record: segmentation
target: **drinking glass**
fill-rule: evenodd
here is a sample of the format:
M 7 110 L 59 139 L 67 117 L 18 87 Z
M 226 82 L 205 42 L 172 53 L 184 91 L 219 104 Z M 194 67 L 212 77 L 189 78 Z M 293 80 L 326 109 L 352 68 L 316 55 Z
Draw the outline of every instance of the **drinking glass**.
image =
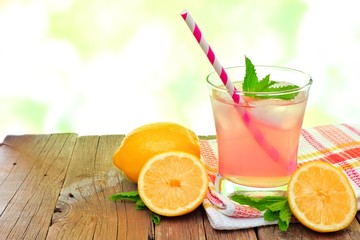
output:
M 247 92 L 242 90 L 242 85 L 246 70 L 244 66 L 226 68 L 227 74 L 237 88 L 237 93 L 240 97 L 240 103 L 236 104 L 216 72 L 209 74 L 206 79 L 210 92 L 210 96 L 216 131 L 218 151 L 218 171 L 215 184 L 217 191 L 226 196 L 241 192 L 257 196 L 275 194 L 285 191 L 290 177 L 297 168 L 297 156 L 300 133 L 309 94 L 309 90 L 313 80 L 308 74 L 294 69 L 272 66 L 255 66 L 256 71 L 259 81 L 270 73 L 270 80 L 277 82 L 271 91 L 265 92 Z M 296 84 L 298 88 L 290 90 L 282 90 L 281 85 Z

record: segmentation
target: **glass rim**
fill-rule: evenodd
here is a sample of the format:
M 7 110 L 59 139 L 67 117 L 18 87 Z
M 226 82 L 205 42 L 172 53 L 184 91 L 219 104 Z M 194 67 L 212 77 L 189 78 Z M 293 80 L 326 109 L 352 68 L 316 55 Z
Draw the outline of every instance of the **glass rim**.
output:
M 270 65 L 254 65 L 256 70 L 259 68 L 271 68 L 286 71 L 294 72 L 308 77 L 307 83 L 302 85 L 297 88 L 289 90 L 285 90 L 266 92 L 261 92 L 245 91 L 238 89 L 236 89 L 236 93 L 243 95 L 246 93 L 247 94 L 251 94 L 259 96 L 267 95 L 271 95 L 271 96 L 287 94 L 295 93 L 300 92 L 305 89 L 311 86 L 313 82 L 312 77 L 308 74 L 302 71 L 292 68 L 278 66 Z M 214 71 L 209 74 L 208 74 L 206 78 L 206 82 L 214 89 L 216 89 L 216 91 L 228 92 L 228 90 L 223 86 L 225 85 L 218 86 L 211 82 L 210 77 L 214 75 L 218 78 L 221 83 L 223 83 L 222 82 L 216 71 Z M 243 65 L 238 65 L 240 66 L 235 66 L 223 68 L 226 70 L 236 69 L 240 68 L 244 69 L 247 67 Z

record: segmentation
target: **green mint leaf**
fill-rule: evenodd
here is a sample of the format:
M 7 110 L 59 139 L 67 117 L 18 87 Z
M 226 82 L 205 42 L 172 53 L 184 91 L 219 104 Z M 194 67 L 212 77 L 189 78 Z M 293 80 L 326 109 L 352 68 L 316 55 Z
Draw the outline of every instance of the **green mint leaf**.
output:
M 115 194 L 114 194 L 109 198 L 113 201 L 121 200 L 123 199 L 135 202 L 139 200 L 140 198 L 138 191 L 132 191 L 128 192 L 122 192 Z
M 231 199 L 236 202 L 243 205 L 247 205 L 255 208 L 261 211 L 265 211 L 264 214 L 264 221 L 273 221 L 278 220 L 278 226 L 281 231 L 287 231 L 290 222 L 291 216 L 291 211 L 288 202 L 287 198 L 283 196 L 266 196 L 262 198 L 255 198 L 247 196 L 240 194 L 231 195 Z
M 245 56 L 245 61 L 246 71 L 243 83 L 243 90 L 246 91 L 250 92 L 255 90 L 258 83 L 258 78 L 256 74 L 255 66 L 252 63 L 250 59 Z
M 279 215 L 279 219 L 287 223 L 288 226 L 290 222 L 290 220 L 292 215 L 291 210 L 287 201 L 286 201 L 283 208 L 280 211 Z
M 286 222 L 279 219 L 278 224 L 278 228 L 279 226 L 280 231 L 285 232 L 288 230 L 289 225 L 290 224 Z
M 264 220 L 267 221 L 278 221 L 278 226 L 281 232 L 286 232 L 289 226 L 291 215 L 291 212 L 290 215 L 286 218 L 281 217 L 281 214 L 282 210 L 278 211 L 274 211 L 274 212 L 268 209 L 268 210 L 265 211 L 264 216 Z
M 236 195 L 232 195 L 231 198 L 232 200 L 242 205 L 247 205 L 259 209 L 257 208 L 259 200 L 261 199 L 255 198 L 254 198 L 247 196 L 239 194 L 234 194 Z
M 136 203 L 136 210 L 143 210 L 148 209 L 147 207 L 140 197 L 138 193 L 138 191 L 131 191 L 127 192 L 122 192 L 115 194 L 111 195 L 110 199 L 113 201 L 122 200 L 128 200 Z M 153 212 L 151 212 L 150 217 L 152 221 L 155 225 L 158 225 L 160 223 L 160 219 L 161 219 L 159 215 Z
M 267 95 L 255 96 L 256 97 L 262 99 L 268 99 L 275 98 L 285 100 L 291 100 L 295 98 L 298 94 L 298 92 L 294 93 L 290 92 L 288 94 L 282 93 L 281 95 L 275 96 L 265 96 Z M 284 91 L 290 91 L 299 88 L 297 85 L 285 85 L 287 86 L 272 87 L 265 89 L 264 92 L 269 92 L 269 93 L 273 92 Z M 254 96 L 254 94 L 250 94 L 253 96 Z
M 285 201 L 287 201 L 287 198 L 282 196 L 267 196 L 265 197 L 264 197 L 259 200 L 257 205 L 256 208 L 262 211 L 266 210 L 264 209 L 269 209 L 273 211 L 277 211 L 280 210 L 278 205 Z
M 266 196 L 262 198 L 255 198 L 239 194 L 236 194 L 231 196 L 231 199 L 236 202 L 243 205 L 247 205 L 255 208 L 261 211 L 265 211 L 264 210 L 269 208 L 269 206 L 270 206 L 277 203 L 287 201 L 287 198 L 282 196 Z
M 267 221 L 272 221 L 279 220 L 279 211 L 275 211 L 275 212 L 268 210 L 266 210 L 264 214 L 264 220 Z
M 264 213 L 269 212 L 272 214 L 268 213 L 269 214 L 267 215 L 272 215 L 277 217 L 279 229 L 282 231 L 286 231 L 288 228 L 290 223 L 291 215 L 291 211 L 287 200 L 286 200 L 271 204 L 268 208 L 268 210 Z M 264 215 L 264 219 L 268 221 L 265 217 L 265 213 Z
M 282 210 L 284 206 L 287 201 L 288 200 L 281 200 L 279 201 L 271 203 L 273 204 L 268 205 L 268 207 L 267 208 L 272 211 L 278 211 Z
M 124 199 L 129 201 L 136 202 L 136 210 L 140 210 L 147 209 L 146 205 L 144 203 L 140 197 L 138 193 L 138 191 L 131 191 L 129 192 L 123 192 L 115 194 L 111 196 L 111 200 L 115 201 Z
M 270 74 L 266 76 L 261 80 L 259 81 L 257 76 L 255 67 L 249 58 L 245 57 L 245 63 L 246 71 L 242 87 L 243 91 L 248 92 L 267 92 L 269 93 L 281 91 L 290 91 L 299 88 L 299 86 L 290 84 L 283 86 L 274 86 L 278 82 L 270 80 Z M 264 99 L 268 99 L 272 98 L 286 100 L 291 100 L 296 97 L 298 93 L 290 93 L 288 94 L 282 94 L 270 96 L 268 95 L 262 95 L 250 93 L 246 93 L 245 95 L 250 97 Z
M 152 212 L 150 216 L 152 221 L 155 225 L 159 225 L 161 220 L 161 217 L 157 214 Z
M 275 81 L 271 81 L 270 78 L 270 74 L 269 74 L 260 81 L 258 83 L 256 87 L 256 91 L 261 92 L 267 91 L 268 87 L 269 88 L 276 83 Z
M 136 210 L 142 210 L 147 209 L 147 207 L 144 202 L 143 202 L 141 198 L 137 200 L 136 203 Z

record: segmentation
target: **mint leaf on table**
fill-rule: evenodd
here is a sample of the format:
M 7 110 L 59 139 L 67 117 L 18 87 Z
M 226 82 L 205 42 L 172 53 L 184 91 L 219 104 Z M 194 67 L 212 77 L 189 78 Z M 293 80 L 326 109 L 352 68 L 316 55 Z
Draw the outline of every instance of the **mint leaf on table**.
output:
M 128 192 L 122 192 L 115 194 L 111 195 L 110 199 L 113 201 L 122 200 L 126 200 L 131 201 L 136 203 L 136 210 L 143 210 L 148 209 L 147 207 L 140 197 L 138 193 L 138 191 L 130 191 Z M 151 219 L 154 224 L 157 225 L 160 223 L 161 217 L 157 214 L 153 212 L 151 212 Z
M 150 218 L 151 216 L 152 221 L 155 225 L 159 225 L 160 224 L 160 220 L 161 220 L 159 215 L 155 213 L 151 212 Z
M 147 209 L 147 207 L 144 202 L 143 202 L 141 198 L 137 200 L 136 203 L 136 210 L 142 210 Z
M 270 74 L 265 77 L 259 81 L 257 76 L 255 67 L 249 58 L 245 57 L 245 63 L 246 71 L 242 87 L 244 91 L 249 93 L 245 93 L 246 96 L 263 99 L 276 98 L 284 100 L 291 100 L 296 97 L 298 93 L 291 93 L 272 96 L 262 95 L 255 94 L 250 92 L 269 92 L 288 91 L 293 90 L 299 88 L 299 86 L 291 84 L 282 86 L 273 86 L 279 82 L 270 80 Z
M 139 201 L 137 200 L 141 199 L 137 191 L 132 191 L 128 192 L 122 192 L 115 194 L 112 195 L 111 198 L 112 201 L 122 200 L 123 199 L 128 200 L 134 202 Z
M 140 210 L 147 209 L 146 205 L 144 203 L 140 197 L 138 193 L 138 191 L 132 191 L 128 192 L 122 192 L 112 195 L 111 198 L 112 201 L 123 200 L 123 199 L 126 200 L 131 201 L 136 203 L 136 210 Z
M 290 223 L 291 215 L 291 211 L 288 202 L 287 198 L 282 196 L 268 196 L 261 198 L 255 198 L 239 194 L 231 195 L 231 199 L 236 202 L 243 205 L 247 205 L 251 207 L 255 208 L 261 211 L 265 211 L 264 214 L 264 221 L 273 221 L 277 220 L 278 222 L 279 229 L 283 232 L 287 231 Z

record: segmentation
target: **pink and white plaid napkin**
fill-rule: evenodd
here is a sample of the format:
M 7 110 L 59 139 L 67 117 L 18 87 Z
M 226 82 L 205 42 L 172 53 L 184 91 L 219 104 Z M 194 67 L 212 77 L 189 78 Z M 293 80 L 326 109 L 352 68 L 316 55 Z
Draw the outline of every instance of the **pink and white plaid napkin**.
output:
M 360 207 L 360 126 L 345 124 L 340 124 L 336 125 L 329 125 L 319 126 L 302 130 L 300 139 L 298 155 L 298 164 L 301 165 L 306 162 L 317 160 L 325 161 L 342 168 L 353 187 L 358 199 L 358 207 Z M 217 144 L 216 140 L 201 140 L 200 145 L 202 158 L 207 168 L 209 180 L 209 188 L 203 204 L 211 225 L 215 229 L 222 230 L 241 229 L 273 224 L 277 221 L 271 222 L 264 221 L 260 211 L 244 205 L 236 205 L 216 192 L 214 185 L 218 162 L 217 155 Z

